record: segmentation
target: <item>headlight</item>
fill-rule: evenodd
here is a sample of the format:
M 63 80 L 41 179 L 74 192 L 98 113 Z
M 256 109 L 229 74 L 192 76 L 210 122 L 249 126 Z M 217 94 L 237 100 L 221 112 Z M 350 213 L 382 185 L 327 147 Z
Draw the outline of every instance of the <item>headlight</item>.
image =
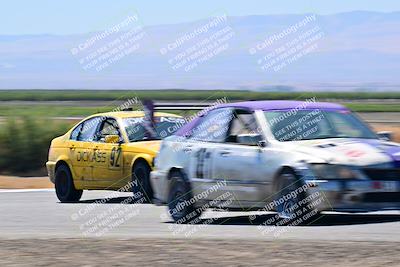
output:
M 318 180 L 319 179 L 362 179 L 363 177 L 362 173 L 358 170 L 354 168 L 347 166 L 342 165 L 322 164 L 312 164 L 311 163 L 310 168 Z

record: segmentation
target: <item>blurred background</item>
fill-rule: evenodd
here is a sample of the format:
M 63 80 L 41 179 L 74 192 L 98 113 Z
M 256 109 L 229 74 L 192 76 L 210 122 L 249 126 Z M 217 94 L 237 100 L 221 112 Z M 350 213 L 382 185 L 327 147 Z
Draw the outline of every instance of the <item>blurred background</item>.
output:
M 77 122 L 86 116 L 100 112 L 112 111 L 124 104 L 128 99 L 151 99 L 157 102 L 212 102 L 224 98 L 229 102 L 246 100 L 281 99 L 306 100 L 315 97 L 317 101 L 329 101 L 343 104 L 356 112 L 377 131 L 392 131 L 396 142 L 400 142 L 400 92 L 301 92 L 264 92 L 232 90 L 109 90 L 17 90 L 10 91 L 0 90 L 0 174 L 18 176 L 46 176 L 45 164 L 50 143 L 53 138 L 63 134 Z
M 378 2 L 370 0 L 339 1 L 260 1 L 203 1 L 199 3 L 183 3 L 179 1 L 157 2 L 152 3 L 122 0 L 112 4 L 107 1 L 53 1 L 41 0 L 33 2 L 20 0 L 5 3 L 0 10 L 0 137 L 0 175 L 46 176 L 44 165 L 51 139 L 62 134 L 80 119 L 93 113 L 113 110 L 126 100 L 135 97 L 139 100 L 150 99 L 160 102 L 211 102 L 224 97 L 229 101 L 273 99 L 286 99 L 303 100 L 315 97 L 316 101 L 328 101 L 342 103 L 358 113 L 378 131 L 386 130 L 394 132 L 395 140 L 400 141 L 400 75 L 400 51 L 398 47 L 400 32 L 400 6 L 398 1 L 385 0 Z
M 222 99 L 231 102 L 247 100 L 314 100 L 340 103 L 353 110 L 376 131 L 392 131 L 394 141 L 400 142 L 400 0 L 256 0 L 150 1 L 128 0 L 111 1 L 105 0 L 15 0 L 2 1 L 0 11 L 0 196 L 0 266 L 105 266 L 139 265 L 176 266 L 264 266 L 333 266 L 332 261 L 338 266 L 399 266 L 399 210 L 361 214 L 324 213 L 317 222 L 290 227 L 265 224 L 274 214 L 232 212 L 208 210 L 204 216 L 213 223 L 196 225 L 175 225 L 167 215 L 165 207 L 148 204 L 122 204 L 132 193 L 120 193 L 117 198 L 108 191 L 88 190 L 79 203 L 60 203 L 47 176 L 45 165 L 51 140 L 63 134 L 80 120 L 94 113 L 117 110 L 128 101 L 141 102 L 148 99 L 158 102 L 191 102 L 212 103 Z M 96 227 L 110 232 L 100 238 L 90 238 L 83 233 Z M 114 224 L 118 219 L 113 215 L 120 213 L 136 215 L 118 226 Z M 172 112 L 189 115 L 178 110 Z

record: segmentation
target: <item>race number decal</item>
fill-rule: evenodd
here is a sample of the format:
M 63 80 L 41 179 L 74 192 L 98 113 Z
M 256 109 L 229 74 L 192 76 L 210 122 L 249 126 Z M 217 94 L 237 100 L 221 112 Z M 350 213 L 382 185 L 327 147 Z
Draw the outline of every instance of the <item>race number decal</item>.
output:
M 110 167 L 120 167 L 120 160 L 121 148 L 119 147 L 113 147 L 111 152 L 110 159 Z
M 201 148 L 195 155 L 197 161 L 196 168 L 196 177 L 199 178 L 211 178 L 211 152 L 204 148 Z

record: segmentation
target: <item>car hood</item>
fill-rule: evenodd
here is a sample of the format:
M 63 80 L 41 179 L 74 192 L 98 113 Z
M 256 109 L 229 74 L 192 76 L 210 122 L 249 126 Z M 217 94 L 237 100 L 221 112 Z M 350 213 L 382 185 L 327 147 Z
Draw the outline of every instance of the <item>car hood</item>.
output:
M 152 141 L 146 141 L 134 142 L 126 144 L 126 150 L 137 153 L 145 153 L 154 154 L 158 153 L 160 147 L 161 141 L 159 140 L 156 140 Z
M 311 140 L 285 142 L 286 149 L 302 153 L 307 154 L 313 158 L 318 158 L 332 164 L 342 164 L 360 166 L 369 166 L 387 164 L 393 167 L 400 168 L 400 145 L 395 143 L 376 139 L 336 138 L 331 139 Z

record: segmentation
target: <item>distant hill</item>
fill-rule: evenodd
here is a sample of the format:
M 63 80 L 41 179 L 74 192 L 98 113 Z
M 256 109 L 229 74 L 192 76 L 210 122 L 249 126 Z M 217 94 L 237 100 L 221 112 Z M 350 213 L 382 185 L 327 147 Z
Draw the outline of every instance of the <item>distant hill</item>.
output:
M 138 45 L 132 52 L 99 71 L 94 68 L 85 71 L 79 60 L 100 48 L 111 43 L 116 38 L 127 34 L 133 27 L 124 29 L 118 33 L 109 35 L 73 56 L 71 50 L 83 45 L 94 38 L 100 36 L 102 32 L 64 36 L 48 35 L 0 36 L 0 89 L 36 88 L 51 89 L 67 89 L 71 88 L 94 89 L 113 88 L 117 89 L 134 88 L 183 88 L 210 89 L 214 88 L 235 89 L 242 89 L 246 88 L 263 91 L 283 90 L 287 91 L 302 90 L 379 90 L 383 91 L 400 90 L 400 12 L 386 13 L 357 11 L 323 16 L 309 14 L 299 15 L 277 15 L 230 17 L 218 22 L 217 26 L 209 27 L 207 33 L 195 32 L 214 20 L 204 20 L 187 23 L 144 27 L 143 31 L 139 30 L 135 33 L 139 40 L 133 43 Z M 196 58 L 198 65 L 189 71 L 184 70 L 183 60 L 194 62 L 190 57 L 195 58 L 194 52 L 202 53 L 207 46 L 216 41 L 220 44 Z M 271 67 L 264 71 L 261 65 L 269 64 L 280 56 L 278 63 L 287 62 L 284 67 L 276 71 Z M 283 54 L 303 41 L 307 41 L 309 45 L 304 45 L 282 60 Z M 199 43 L 203 44 L 178 60 L 173 58 Z M 296 25 L 307 19 L 314 18 L 293 32 L 288 32 Z M 263 61 L 262 58 L 283 47 L 287 49 Z M 280 35 L 276 41 L 268 43 L 271 37 Z M 174 64 L 182 62 L 182 67 L 174 69 Z M 217 55 L 207 57 L 211 52 Z M 211 41 L 205 45 L 206 38 Z M 300 53 L 304 54 L 295 59 Z M 308 32 L 312 34 L 306 38 Z

